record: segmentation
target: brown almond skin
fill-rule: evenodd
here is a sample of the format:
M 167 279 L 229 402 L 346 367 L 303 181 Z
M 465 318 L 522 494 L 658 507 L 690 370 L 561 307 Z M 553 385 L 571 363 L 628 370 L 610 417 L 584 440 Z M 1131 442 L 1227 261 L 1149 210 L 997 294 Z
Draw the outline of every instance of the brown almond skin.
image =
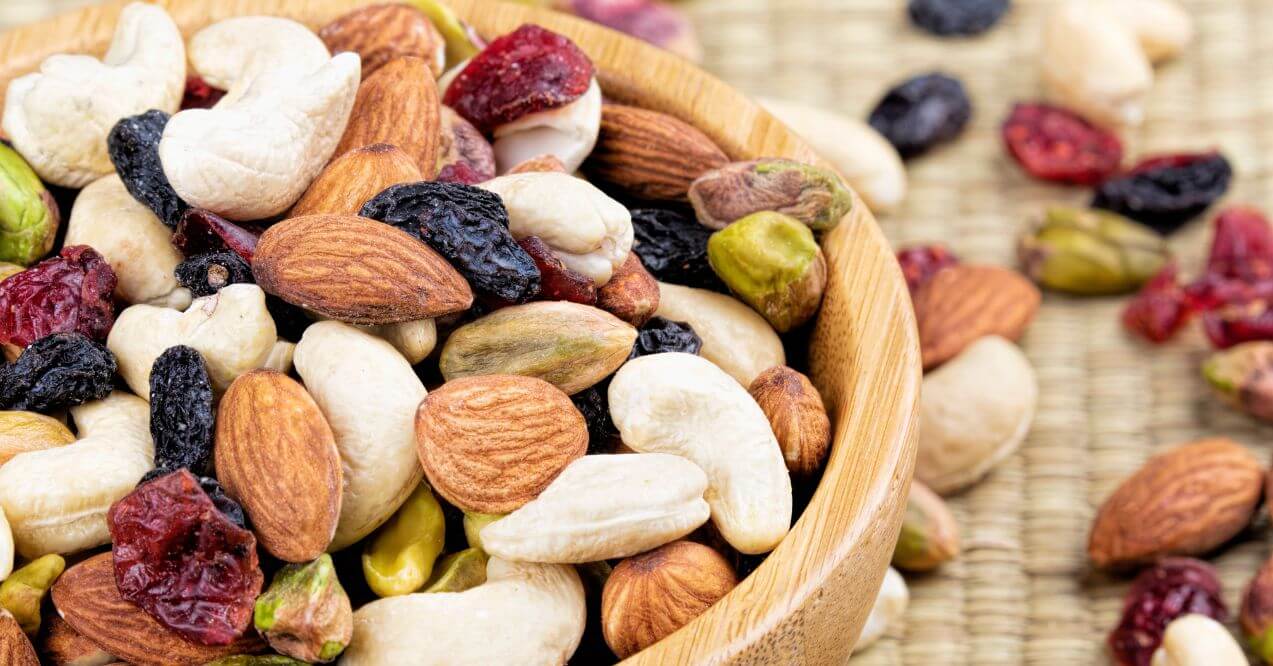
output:
M 657 310 L 660 302 L 660 293 L 657 281 L 644 266 L 636 253 L 630 253 L 622 266 L 614 272 L 610 281 L 605 285 L 598 289 L 598 307 L 609 312 L 624 321 L 638 328 L 647 323 Z
M 1012 341 L 1019 341 L 1040 306 L 1041 294 L 1034 284 L 1017 272 L 996 266 L 957 265 L 940 271 L 919 289 L 913 300 L 919 331 L 923 364 L 926 371 L 936 367 L 956 356 L 977 339 L 990 335 L 998 335 Z
M 821 470 L 829 454 L 831 441 L 830 421 L 820 394 L 806 375 L 786 366 L 776 366 L 767 370 L 755 378 L 749 388 L 749 392 L 765 414 L 778 441 L 789 471 L 798 478 L 810 478 Z
M 392 226 L 357 216 L 323 214 L 289 219 L 271 227 L 261 236 L 252 263 L 255 278 L 262 289 L 293 304 L 344 322 L 375 325 L 427 319 L 466 310 L 472 305 L 473 294 L 467 282 L 447 261 L 418 239 Z
M 566 173 L 567 169 L 560 159 L 555 156 L 550 154 L 535 157 L 519 164 L 509 170 L 508 175 L 512 175 L 524 173 L 547 172 Z
M 443 42 L 443 37 L 424 13 L 404 3 L 388 3 L 368 6 L 345 14 L 322 28 L 318 35 L 333 54 L 348 51 L 359 53 L 361 61 L 364 80 L 396 57 L 413 56 L 427 60 L 434 79 L 442 74 L 435 60 L 435 54 Z
M 7 666 L 40 666 L 40 662 L 30 641 L 24 633 L 16 619 L 7 611 L 0 608 L 0 664 Z
M 1089 557 L 1098 568 L 1118 569 L 1155 562 L 1169 556 L 1196 556 L 1206 554 L 1235 536 L 1249 525 L 1262 496 L 1265 470 L 1248 450 L 1226 438 L 1211 438 L 1183 445 L 1151 459 L 1137 472 L 1121 484 L 1100 508 L 1090 534 L 1088 548 Z
M 358 215 L 367 201 L 393 185 L 424 180 L 416 161 L 399 148 L 388 144 L 374 144 L 352 150 L 336 158 L 322 171 L 290 213 L 288 217 L 302 217 L 315 214 L 337 214 Z
M 702 174 L 725 165 L 730 161 L 723 151 L 706 135 L 694 127 L 669 115 L 635 107 L 606 103 L 603 107 L 600 133 L 597 145 L 584 167 L 586 173 L 619 189 L 636 198 L 653 201 L 686 201 L 690 185 Z
M 497 169 L 493 148 L 477 128 L 445 104 L 441 109 L 441 148 L 438 163 L 437 173 L 447 165 L 463 162 L 485 180 L 495 178 Z
M 509 513 L 538 496 L 569 463 L 587 453 L 588 435 L 586 423 L 567 395 L 541 379 L 513 375 L 488 375 L 452 380 L 428 394 L 419 407 L 416 418 L 417 451 L 431 487 L 447 500 L 464 511 L 495 514 Z
M 218 411 L 214 452 L 217 475 L 227 493 L 241 503 L 263 548 L 286 562 L 306 563 L 325 553 L 335 532 L 341 504 L 343 472 L 333 433 L 319 407 L 301 384 L 277 371 L 257 370 L 238 377 L 223 396 Z
M 353 149 L 381 143 L 397 146 L 415 160 L 424 179 L 432 179 L 436 174 L 438 159 L 442 149 L 441 124 L 441 107 L 436 82 L 425 61 L 415 57 L 400 57 L 392 60 L 362 82 L 359 88 L 349 122 L 334 154 L 342 155 Z
M 46 619 L 40 636 L 38 652 L 49 662 L 58 666 L 73 664 L 110 662 L 113 658 L 106 652 L 74 630 L 65 620 L 55 614 Z
M 66 570 L 52 587 L 51 596 L 58 613 L 80 634 L 110 654 L 135 666 L 198 666 L 222 657 L 240 654 L 254 654 L 265 650 L 265 644 L 252 630 L 228 646 L 207 646 L 191 643 L 163 626 L 143 610 L 122 598 L 116 587 L 111 552 L 105 552 L 89 558 Z

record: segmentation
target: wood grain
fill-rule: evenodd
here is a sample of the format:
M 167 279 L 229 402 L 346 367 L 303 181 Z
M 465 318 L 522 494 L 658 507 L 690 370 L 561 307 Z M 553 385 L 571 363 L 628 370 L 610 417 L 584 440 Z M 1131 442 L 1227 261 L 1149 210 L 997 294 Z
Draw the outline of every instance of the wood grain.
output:
M 760 567 L 707 612 L 671 636 L 628 660 L 628 664 L 839 664 L 846 658 L 870 609 L 899 532 L 914 461 L 920 376 L 918 338 L 908 294 L 893 255 L 868 209 L 856 198 L 854 211 L 822 241 L 829 265 L 828 290 L 813 334 L 810 353 L 811 374 L 833 417 L 834 447 L 821 485 L 786 539 Z M 486 36 L 505 33 L 528 21 L 538 23 L 573 38 L 595 61 L 607 98 L 667 113 L 697 126 L 734 160 L 773 156 L 821 162 L 803 141 L 742 94 L 673 55 L 571 17 L 489 0 L 450 0 L 456 10 Z M 48 54 L 71 51 L 101 54 L 106 47 L 123 0 L 103 4 L 0 35 L 0 85 L 33 70 Z M 163 2 L 186 34 L 223 17 L 259 13 L 289 16 L 316 28 L 352 9 L 376 0 L 167 0 Z

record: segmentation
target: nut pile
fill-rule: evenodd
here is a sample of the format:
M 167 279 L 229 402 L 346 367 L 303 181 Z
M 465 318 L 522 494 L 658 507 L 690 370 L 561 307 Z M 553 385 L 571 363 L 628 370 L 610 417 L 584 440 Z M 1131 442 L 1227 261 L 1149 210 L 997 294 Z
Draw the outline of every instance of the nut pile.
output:
M 643 650 L 708 610 L 782 541 L 829 458 L 833 423 L 814 383 L 787 363 L 782 333 L 799 345 L 828 288 L 828 263 L 817 240 L 854 212 L 855 195 L 832 169 L 774 158 L 733 161 L 709 136 L 678 118 L 604 98 L 589 56 L 567 38 L 531 24 L 483 44 L 440 3 L 365 6 L 314 32 L 290 20 L 262 16 L 225 19 L 184 38 L 165 9 L 140 2 L 123 8 L 112 48 L 102 60 L 61 54 L 10 85 L 2 124 L 14 147 L 0 147 L 7 197 L 21 219 L 0 233 L 0 258 L 15 265 L 0 284 L 0 339 L 10 360 L 0 373 L 0 647 L 6 663 L 213 664 L 605 663 Z M 949 393 L 987 367 L 1033 392 L 1033 378 L 1011 344 L 1033 312 L 1003 301 L 971 338 L 955 334 L 968 314 L 934 298 L 928 325 Z M 1005 412 L 969 443 L 954 415 L 935 410 L 931 436 L 960 454 L 929 470 L 940 491 L 972 481 L 1018 443 L 1034 403 L 1000 404 L 986 395 L 986 409 Z M 918 499 L 899 566 L 931 569 L 958 549 L 939 499 Z M 669 9 L 656 4 L 575 1 L 575 13 L 654 31 L 646 37 L 691 50 Z M 1028 285 L 976 273 L 991 300 L 1033 293 Z M 80 190 L 72 208 L 60 212 L 46 186 Z M 661 28 L 627 14 L 666 11 Z M 895 180 L 876 187 L 881 197 L 901 196 Z M 54 243 L 65 216 L 66 242 Z

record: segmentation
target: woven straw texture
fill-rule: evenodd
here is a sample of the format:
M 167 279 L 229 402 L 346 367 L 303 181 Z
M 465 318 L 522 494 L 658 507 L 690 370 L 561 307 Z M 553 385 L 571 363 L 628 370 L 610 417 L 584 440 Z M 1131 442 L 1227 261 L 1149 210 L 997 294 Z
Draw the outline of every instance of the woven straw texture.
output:
M 1204 435 L 1228 435 L 1267 457 L 1270 431 L 1211 399 L 1197 371 L 1207 347 L 1196 330 L 1167 347 L 1153 349 L 1129 339 L 1118 326 L 1121 299 L 1076 300 L 1050 295 L 1023 343 L 1037 370 L 1042 393 L 1033 431 L 1019 454 L 1007 460 L 986 481 L 951 501 L 963 532 L 964 556 L 934 575 L 910 579 L 912 599 L 906 622 L 852 662 L 856 665 L 893 666 L 1032 664 L 1051 666 L 1107 663 L 1103 639 L 1117 617 L 1128 581 L 1090 571 L 1084 553 L 1088 526 L 1098 504 L 1155 451 Z M 941 68 L 960 77 L 969 88 L 977 114 L 960 141 L 910 163 L 910 195 L 903 209 L 881 221 L 888 236 L 897 243 L 943 241 L 968 261 L 1013 265 L 1015 238 L 1047 202 L 1084 203 L 1088 191 L 1041 185 L 1026 178 L 1000 147 L 997 127 L 1013 101 L 1038 98 L 1039 30 L 1050 0 L 1018 0 L 1006 21 L 981 39 L 943 41 L 910 28 L 900 0 L 694 0 L 685 4 L 698 23 L 709 69 L 749 93 L 815 102 L 862 118 L 886 88 L 908 75 Z M 1273 208 L 1273 127 L 1259 123 L 1273 113 L 1273 54 L 1260 38 L 1273 33 L 1273 4 L 1264 0 L 1183 0 L 1195 18 L 1199 37 L 1183 57 L 1160 68 L 1143 129 L 1125 136 L 1130 154 L 1220 147 L 1232 161 L 1239 178 L 1228 199 Z M 1267 554 L 1270 541 L 1262 531 L 1214 557 L 1225 584 L 1226 601 L 1236 610 L 1242 588 Z M 33 20 L 52 11 L 86 3 L 81 0 L 0 0 L 0 26 Z M 1171 240 L 1185 270 L 1199 267 L 1211 232 L 1205 223 L 1194 223 Z

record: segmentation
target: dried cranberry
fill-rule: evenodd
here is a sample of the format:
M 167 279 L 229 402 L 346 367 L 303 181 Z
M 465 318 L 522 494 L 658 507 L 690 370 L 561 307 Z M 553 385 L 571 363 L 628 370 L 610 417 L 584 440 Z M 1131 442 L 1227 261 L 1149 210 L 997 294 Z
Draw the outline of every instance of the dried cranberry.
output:
M 436 178 L 436 182 L 470 185 L 475 185 L 489 179 L 484 177 L 466 163 L 462 162 L 458 162 L 446 165 L 440 169 Z
M 539 298 L 542 300 L 567 301 L 589 305 L 595 305 L 597 301 L 597 289 L 593 280 L 566 267 L 546 243 L 537 237 L 531 236 L 518 240 L 518 245 L 530 255 L 541 275 Z
M 1267 297 L 1224 304 L 1203 313 L 1202 322 L 1204 331 L 1214 347 L 1221 349 L 1226 349 L 1245 342 L 1268 340 L 1273 340 L 1273 303 Z
M 484 133 L 490 133 L 497 127 L 530 114 L 563 106 L 583 96 L 591 85 L 594 72 L 593 64 L 582 50 L 566 37 L 535 25 L 524 25 L 513 32 L 497 39 L 469 62 L 448 88 L 444 102 Z
M 1192 314 L 1190 299 L 1185 290 L 1178 282 L 1176 265 L 1172 263 L 1163 268 L 1157 275 L 1144 285 L 1139 293 L 1127 304 L 1122 316 L 1124 326 L 1130 331 L 1158 344 L 1168 341 L 1187 323 Z
M 985 32 L 998 23 L 1007 12 L 1010 6 L 1009 0 L 909 0 L 908 13 L 912 22 L 919 28 L 938 36 L 971 36 Z
M 1061 108 L 1040 104 L 1017 104 L 1002 127 L 1002 136 L 1009 151 L 1027 172 L 1038 179 L 1081 185 L 1096 185 L 1114 174 L 1122 161 L 1123 147 L 1116 135 L 1092 124 L 1076 114 Z
M 216 105 L 224 96 L 227 92 L 213 87 L 200 77 L 191 75 L 187 80 L 181 107 L 182 110 L 193 109 L 209 109 Z
M 264 578 L 258 563 L 255 537 L 224 515 L 190 472 L 183 469 L 141 485 L 112 506 L 107 517 L 112 540 L 116 584 L 122 597 L 139 606 L 162 624 L 192 642 L 207 645 L 227 645 L 243 634 L 251 621 L 254 601 L 261 591 Z
M 953 77 L 938 72 L 912 77 L 888 91 L 869 116 L 870 125 L 888 139 L 903 157 L 917 156 L 938 144 L 953 139 L 963 131 L 972 116 L 971 102 L 961 82 Z
M 1206 274 L 1247 281 L 1273 279 L 1273 227 L 1260 211 L 1251 207 L 1232 207 L 1222 212 L 1215 220 L 1215 231 Z
M 959 263 L 959 258 L 942 245 L 925 245 L 905 248 L 897 253 L 897 258 L 911 293 L 913 294 L 939 271 Z
M 173 245 L 185 255 L 189 257 L 226 249 L 231 250 L 250 263 L 261 233 L 261 229 L 241 226 L 203 209 L 189 209 L 182 217 L 172 238 Z
M 104 341 L 114 322 L 114 308 L 112 296 L 117 283 L 115 272 L 102 256 L 90 247 L 81 245 L 65 247 L 57 257 L 47 259 L 0 282 L 0 341 L 22 347 L 53 333 L 76 331 L 93 340 Z
M 1186 558 L 1171 558 L 1140 574 L 1133 583 L 1126 596 L 1121 621 L 1109 636 L 1108 643 L 1117 663 L 1123 666 L 1149 666 L 1153 652 L 1159 647 L 1168 623 L 1184 614 L 1201 614 L 1221 622 L 1227 619 L 1228 613 L 1221 596 L 1221 586 L 1213 568 L 1204 562 Z
M 1170 155 L 1150 158 L 1139 163 L 1124 175 L 1107 181 L 1100 186 L 1092 202 L 1093 207 L 1111 210 L 1150 226 L 1164 233 L 1170 233 L 1203 212 L 1226 192 L 1232 178 L 1232 169 L 1226 158 L 1217 152 Z

